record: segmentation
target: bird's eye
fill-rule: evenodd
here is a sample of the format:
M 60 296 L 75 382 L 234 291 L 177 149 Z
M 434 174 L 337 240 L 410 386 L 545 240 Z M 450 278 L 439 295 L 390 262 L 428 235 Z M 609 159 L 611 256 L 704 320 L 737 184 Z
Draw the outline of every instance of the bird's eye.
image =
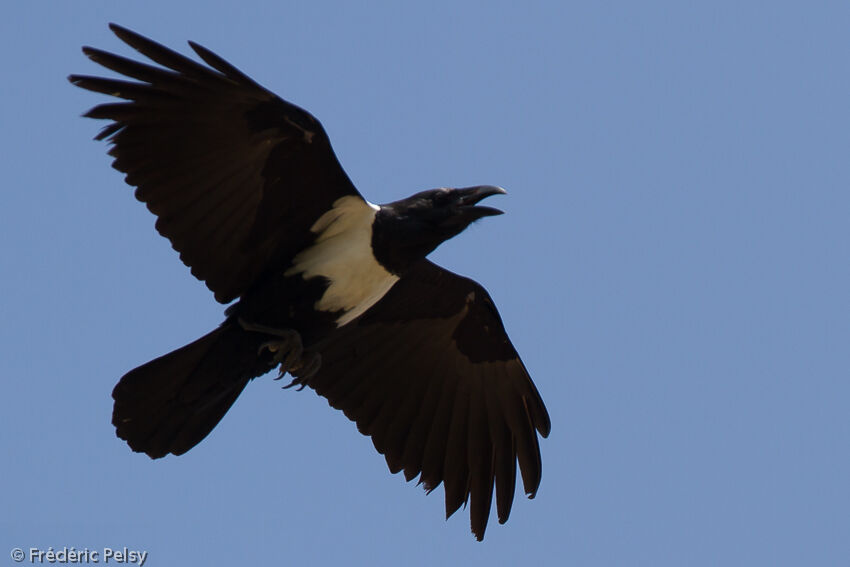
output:
M 433 201 L 434 205 L 440 207 L 448 205 L 451 202 L 450 193 L 448 190 L 444 190 L 438 192 L 433 195 Z

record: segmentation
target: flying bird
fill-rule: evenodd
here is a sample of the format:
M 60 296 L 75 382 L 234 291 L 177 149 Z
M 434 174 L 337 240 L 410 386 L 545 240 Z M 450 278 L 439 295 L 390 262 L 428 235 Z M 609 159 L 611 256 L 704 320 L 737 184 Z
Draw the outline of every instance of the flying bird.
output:
M 82 48 L 87 58 L 131 80 L 74 75 L 68 78 L 76 86 L 123 100 L 96 105 L 84 116 L 110 121 L 95 138 L 109 141 L 113 164 L 156 218 L 156 230 L 167 238 L 196 278 L 201 279 L 226 308 L 224 323 L 203 337 L 126 373 L 114 388 L 113 426 L 132 449 L 155 458 L 186 453 L 210 433 L 250 381 L 276 368 L 292 377 L 289 386 L 310 387 L 349 417 L 385 457 L 391 472 L 418 479 L 428 492 L 444 484 L 446 518 L 469 502 L 472 533 L 483 540 L 495 490 L 498 521 L 504 524 L 512 508 L 518 463 L 524 492 L 533 499 L 542 477 L 538 436 L 550 433 L 550 420 L 543 401 L 507 335 L 492 299 L 480 284 L 430 263 L 425 256 L 477 220 L 503 212 L 480 204 L 481 199 L 506 192 L 494 186 L 431 189 L 388 204 L 374 205 L 362 197 L 338 162 L 323 126 L 308 112 L 276 96 L 217 55 L 193 42 L 188 43 L 206 66 L 113 23 L 109 27 L 122 40 L 157 65 L 143 63 L 90 47 Z

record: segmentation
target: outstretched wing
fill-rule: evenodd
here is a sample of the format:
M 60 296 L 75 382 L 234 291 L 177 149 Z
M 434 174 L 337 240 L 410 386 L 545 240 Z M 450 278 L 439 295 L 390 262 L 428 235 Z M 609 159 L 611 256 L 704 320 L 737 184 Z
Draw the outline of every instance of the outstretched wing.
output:
M 393 474 L 402 470 L 408 481 L 420 474 L 419 482 L 429 491 L 444 483 L 447 518 L 470 499 L 471 529 L 478 539 L 483 539 L 495 487 L 499 523 L 507 521 L 512 505 L 518 460 L 525 492 L 533 498 L 541 480 L 541 460 L 537 435 L 548 436 L 551 422 L 542 400 L 506 333 L 489 293 L 474 281 L 449 272 L 426 260 L 416 265 L 379 302 L 357 320 L 338 329 L 314 348 L 322 354 L 322 369 L 305 383 L 296 378 L 295 383 L 309 386 L 356 422 L 361 433 L 371 436 L 377 450 L 384 455 Z
M 85 116 L 112 121 L 96 138 L 109 138 L 114 167 L 125 174 L 127 183 L 136 187 L 136 196 L 158 217 L 156 227 L 172 244 L 196 277 L 206 282 L 218 301 L 226 303 L 241 295 L 267 268 L 283 266 L 313 238 L 308 228 L 343 195 L 359 195 L 338 162 L 322 125 L 308 112 L 277 97 L 209 50 L 190 42 L 192 48 L 208 66 L 196 62 L 118 25 L 109 26 L 118 37 L 160 66 L 152 66 L 86 46 L 83 51 L 92 61 L 135 80 L 131 81 L 76 75 L 68 78 L 76 86 L 127 100 L 95 106 Z

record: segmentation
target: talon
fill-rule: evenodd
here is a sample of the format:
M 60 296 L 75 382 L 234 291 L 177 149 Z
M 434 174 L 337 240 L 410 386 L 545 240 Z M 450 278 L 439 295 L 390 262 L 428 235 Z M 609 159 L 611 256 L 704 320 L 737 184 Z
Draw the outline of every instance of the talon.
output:
M 256 332 L 281 338 L 278 340 L 272 340 L 262 343 L 258 349 L 258 356 L 266 350 L 273 354 L 272 363 L 281 366 L 281 375 L 290 370 L 299 363 L 303 352 L 303 346 L 300 334 L 292 329 L 280 329 L 249 322 L 239 317 L 238 322 L 243 329 L 250 332 Z
M 313 352 L 305 352 L 300 334 L 292 329 L 279 329 L 249 322 L 240 317 L 237 322 L 244 330 L 279 337 L 281 340 L 272 340 L 262 343 L 258 349 L 258 355 L 262 354 L 264 350 L 268 350 L 273 356 L 272 361 L 275 365 L 279 365 L 279 375 L 273 380 L 279 380 L 288 372 L 294 378 L 284 389 L 299 385 L 299 391 L 308 385 L 309 378 L 317 373 L 321 365 L 321 357 L 319 353 Z
M 319 369 L 321 365 L 321 357 L 319 353 L 315 352 L 305 352 L 302 356 L 297 365 L 290 369 L 290 373 L 293 377 L 292 381 L 282 388 L 287 389 L 298 386 L 297 391 L 300 391 L 309 385 L 309 380 Z
M 281 369 L 285 369 L 289 371 L 294 370 L 300 363 L 303 351 L 303 348 L 299 339 L 297 345 L 293 345 L 290 349 L 284 361 L 280 363 L 281 365 Z

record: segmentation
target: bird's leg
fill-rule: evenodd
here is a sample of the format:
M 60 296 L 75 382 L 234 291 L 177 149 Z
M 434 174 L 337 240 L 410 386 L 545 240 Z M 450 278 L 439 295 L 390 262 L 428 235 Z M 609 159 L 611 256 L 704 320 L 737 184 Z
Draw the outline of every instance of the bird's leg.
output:
M 295 378 L 285 389 L 300 383 L 300 389 L 306 386 L 306 380 L 317 372 L 321 364 L 321 357 L 318 353 L 304 350 L 300 334 L 292 329 L 280 329 L 250 322 L 239 317 L 238 323 L 246 331 L 262 333 L 278 337 L 280 339 L 267 341 L 261 344 L 258 350 L 259 355 L 266 349 L 273 354 L 273 361 L 275 365 L 280 365 L 279 374 L 274 380 L 280 379 L 288 372 Z

